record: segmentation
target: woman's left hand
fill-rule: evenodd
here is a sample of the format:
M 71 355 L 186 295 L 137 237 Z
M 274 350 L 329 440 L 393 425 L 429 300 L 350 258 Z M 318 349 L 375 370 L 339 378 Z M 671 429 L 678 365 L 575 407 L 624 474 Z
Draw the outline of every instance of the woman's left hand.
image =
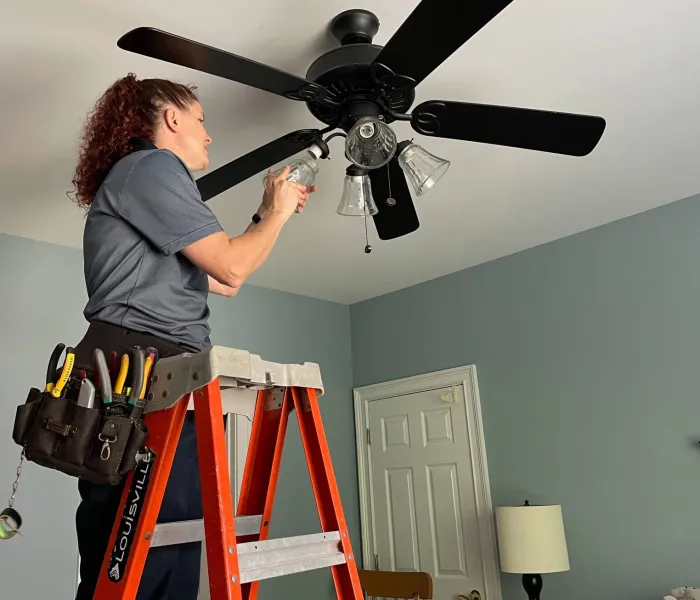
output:
M 309 187 L 308 186 L 307 191 L 304 195 L 302 200 L 298 204 L 295 212 L 300 214 L 303 210 L 308 200 L 310 194 L 318 190 L 317 186 L 313 185 Z

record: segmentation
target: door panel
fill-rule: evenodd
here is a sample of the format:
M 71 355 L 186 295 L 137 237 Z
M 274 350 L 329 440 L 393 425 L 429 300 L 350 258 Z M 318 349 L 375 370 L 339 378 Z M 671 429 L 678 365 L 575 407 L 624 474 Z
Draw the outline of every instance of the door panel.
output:
M 382 421 L 383 428 L 382 430 L 383 434 L 382 438 L 384 451 L 391 449 L 410 448 L 410 443 L 408 427 L 408 415 L 402 414 L 384 418 Z
M 369 401 L 367 412 L 370 437 L 369 457 L 376 553 L 379 559 L 379 568 L 398 571 L 428 571 L 434 579 L 434 596 L 436 600 L 456 600 L 459 594 L 468 595 L 470 590 L 484 590 L 484 576 L 478 527 L 476 497 L 464 394 L 461 387 L 448 387 Z
M 425 447 L 431 444 L 450 443 L 454 442 L 453 432 L 452 428 L 451 411 L 447 408 L 439 407 L 441 408 L 424 411 L 421 414 L 423 426 L 423 441 Z
M 453 464 L 428 466 L 428 494 L 431 507 L 431 531 L 436 553 L 434 570 L 438 575 L 467 576 L 466 570 L 463 539 L 460 534 L 463 530 L 460 512 L 461 504 L 459 498 L 459 493 L 457 477 L 457 465 Z
M 417 542 L 415 506 L 413 501 L 414 491 L 412 472 L 409 468 L 388 469 L 385 473 L 385 480 L 387 503 L 387 510 L 391 528 L 391 543 L 390 550 L 392 570 L 417 571 L 419 563 Z

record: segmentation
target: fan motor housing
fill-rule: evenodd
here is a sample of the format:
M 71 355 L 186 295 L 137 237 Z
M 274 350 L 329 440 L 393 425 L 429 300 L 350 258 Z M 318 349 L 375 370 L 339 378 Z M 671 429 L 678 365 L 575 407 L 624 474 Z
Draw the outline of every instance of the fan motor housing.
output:
M 331 30 L 343 45 L 325 53 L 313 62 L 306 74 L 306 79 L 316 82 L 327 89 L 331 98 L 339 105 L 331 106 L 308 100 L 307 105 L 311 113 L 324 124 L 346 128 L 344 121 L 348 103 L 369 102 L 378 105 L 378 111 L 387 123 L 394 121 L 385 109 L 398 113 L 407 113 L 415 99 L 415 91 L 411 87 L 402 89 L 382 88 L 373 72 L 372 66 L 383 47 L 369 42 L 378 29 L 378 21 L 369 11 L 346 11 L 336 17 L 331 25 Z

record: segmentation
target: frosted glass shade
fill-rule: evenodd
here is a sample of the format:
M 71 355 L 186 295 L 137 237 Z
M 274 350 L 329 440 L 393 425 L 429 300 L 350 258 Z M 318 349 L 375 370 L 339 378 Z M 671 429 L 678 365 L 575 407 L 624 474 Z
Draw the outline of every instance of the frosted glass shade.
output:
M 570 569 L 561 505 L 534 506 L 500 507 L 496 508 L 496 516 L 501 564 L 501 570 L 508 573 L 533 574 L 552 573 L 566 571 Z

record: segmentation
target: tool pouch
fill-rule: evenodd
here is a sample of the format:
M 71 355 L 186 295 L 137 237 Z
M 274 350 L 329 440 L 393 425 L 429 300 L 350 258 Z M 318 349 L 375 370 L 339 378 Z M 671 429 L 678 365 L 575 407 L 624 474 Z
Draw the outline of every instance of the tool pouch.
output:
M 99 484 L 118 484 L 124 475 L 136 467 L 138 452 L 143 452 L 148 432 L 142 419 L 132 419 L 126 416 L 108 414 L 99 408 L 88 408 L 76 405 L 77 393 L 72 389 L 67 390 L 64 397 L 55 398 L 48 392 L 31 387 L 25 403 L 17 407 L 13 431 L 13 441 L 24 448 L 26 459 L 52 469 Z

